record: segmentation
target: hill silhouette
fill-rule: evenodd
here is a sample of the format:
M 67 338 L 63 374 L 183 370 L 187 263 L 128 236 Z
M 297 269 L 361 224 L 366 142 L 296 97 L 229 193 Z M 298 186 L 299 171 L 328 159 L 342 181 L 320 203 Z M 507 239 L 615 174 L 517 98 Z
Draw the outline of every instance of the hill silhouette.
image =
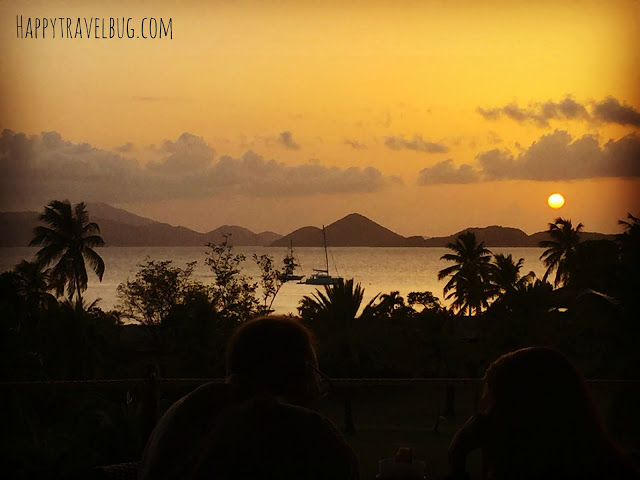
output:
M 325 227 L 325 231 L 328 245 L 343 247 L 365 246 L 370 247 L 397 247 L 410 245 L 408 239 L 386 228 L 358 213 L 352 213 Z M 323 246 L 322 229 L 315 227 L 307 226 L 299 229 L 273 242 L 271 246 L 288 246 L 290 241 L 296 246 L 305 246 L 316 247 Z
M 223 239 L 223 234 L 229 234 L 229 243 L 236 246 L 266 246 L 281 236 L 273 232 L 263 232 L 258 235 L 243 227 L 225 225 L 206 233 L 197 232 L 182 226 L 174 226 L 136 215 L 121 209 L 102 203 L 87 204 L 91 221 L 98 223 L 105 246 L 203 246 L 209 243 L 220 243 Z M 0 246 L 5 247 L 27 246 L 33 237 L 33 228 L 40 224 L 38 217 L 40 212 L 0 212 Z
M 182 226 L 174 226 L 137 215 L 103 203 L 91 203 L 87 206 L 91 220 L 99 224 L 106 246 L 203 246 L 209 243 L 221 243 L 226 233 L 231 244 L 237 246 L 287 246 L 292 242 L 295 247 L 319 247 L 323 246 L 322 229 L 315 226 L 303 226 L 284 236 L 271 232 L 255 233 L 241 226 L 225 225 L 206 233 L 197 232 Z M 455 240 L 459 234 L 470 230 L 488 247 L 539 247 L 539 241 L 549 239 L 547 232 L 539 232 L 529 235 L 517 228 L 497 226 L 467 228 L 449 236 L 426 238 L 420 236 L 404 237 L 358 213 L 352 213 L 326 226 L 327 245 L 331 246 L 358 247 L 444 247 Z M 27 246 L 33 237 L 33 228 L 39 224 L 37 212 L 0 212 L 0 247 Z M 586 232 L 581 232 L 581 240 L 614 239 L 614 235 Z
M 485 227 L 474 227 L 465 229 L 451 235 L 443 237 L 434 237 L 425 239 L 424 244 L 428 247 L 445 247 L 450 243 L 454 242 L 459 235 L 466 232 L 471 232 L 475 234 L 478 242 L 484 242 L 486 247 L 538 247 L 540 241 L 552 239 L 547 232 L 539 232 L 529 235 L 517 228 L 497 226 Z M 581 232 L 580 237 L 582 241 L 591 240 L 614 239 L 615 235 L 604 234 L 591 232 Z
M 524 232 L 516 228 L 497 226 L 490 226 L 482 228 L 476 227 L 468 228 L 451 235 L 444 237 L 436 237 L 425 239 L 425 246 L 434 247 L 445 247 L 448 243 L 455 242 L 457 236 L 463 233 L 470 232 L 474 233 L 479 242 L 484 242 L 485 246 L 502 247 L 519 247 L 538 246 L 537 243 L 533 244 L 529 236 Z

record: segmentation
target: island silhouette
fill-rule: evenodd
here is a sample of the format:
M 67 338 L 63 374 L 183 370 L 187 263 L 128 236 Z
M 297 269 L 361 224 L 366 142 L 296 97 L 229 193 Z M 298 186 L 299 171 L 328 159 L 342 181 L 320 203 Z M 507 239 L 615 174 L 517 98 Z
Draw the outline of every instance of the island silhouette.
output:
M 198 246 L 221 243 L 226 235 L 234 246 L 277 246 L 288 247 L 291 243 L 296 247 L 323 247 L 322 226 L 304 226 L 284 235 L 268 231 L 257 233 L 238 225 L 224 225 L 205 233 L 198 232 L 182 226 L 175 226 L 140 216 L 104 203 L 88 203 L 87 207 L 92 219 L 100 225 L 101 232 L 107 246 Z M 474 232 L 477 239 L 489 247 L 538 247 L 540 241 L 549 239 L 547 232 L 539 232 L 529 235 L 517 228 L 500 226 L 470 227 L 443 237 L 402 236 L 358 213 L 352 213 L 324 227 L 330 247 L 444 247 L 466 231 Z M 27 246 L 32 237 L 33 227 L 38 224 L 38 212 L 0 212 L 0 247 Z M 582 240 L 614 239 L 615 235 L 590 232 L 582 232 Z

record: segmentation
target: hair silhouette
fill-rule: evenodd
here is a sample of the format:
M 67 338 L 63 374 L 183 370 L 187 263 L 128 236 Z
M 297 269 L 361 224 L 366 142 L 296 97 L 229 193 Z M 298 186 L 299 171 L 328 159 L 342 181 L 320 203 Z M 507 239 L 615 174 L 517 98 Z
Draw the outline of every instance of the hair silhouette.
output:
M 220 414 L 206 441 L 201 454 L 193 469 L 193 478 L 202 480 L 212 478 L 229 480 L 253 478 L 280 480 L 317 479 L 355 480 L 359 477 L 356 457 L 333 423 L 309 408 L 319 394 L 317 362 L 312 334 L 298 319 L 284 316 L 264 316 L 248 322 L 240 326 L 229 341 L 227 351 L 227 374 L 233 393 L 234 405 Z
M 227 381 L 231 383 L 240 399 L 262 393 L 284 397 L 289 403 L 308 407 L 313 405 L 318 394 L 317 360 L 315 350 L 315 340 L 312 333 L 296 318 L 280 315 L 260 317 L 241 325 L 232 336 L 227 347 Z
M 504 355 L 492 363 L 486 371 L 485 420 L 484 424 L 485 436 L 483 448 L 487 460 L 496 477 L 501 480 L 514 479 L 553 478 L 572 479 L 637 478 L 631 465 L 627 463 L 607 433 L 583 377 L 566 357 L 554 349 L 542 347 L 524 348 Z

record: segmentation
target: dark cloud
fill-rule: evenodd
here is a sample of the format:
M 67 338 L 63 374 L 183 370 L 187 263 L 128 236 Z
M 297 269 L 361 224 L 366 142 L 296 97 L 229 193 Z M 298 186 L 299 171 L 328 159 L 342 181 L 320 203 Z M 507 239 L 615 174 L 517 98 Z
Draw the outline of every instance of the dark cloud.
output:
M 504 150 L 494 150 L 480 154 L 477 158 L 482 176 L 486 180 L 513 179 L 546 180 L 552 181 L 606 177 L 633 177 L 640 176 L 640 137 L 631 134 L 617 141 L 611 140 L 601 147 L 596 137 L 587 135 L 575 140 L 565 131 L 558 130 L 551 134 L 545 135 L 515 157 L 511 152 Z
M 114 148 L 114 151 L 122 153 L 129 153 L 133 152 L 135 148 L 133 144 L 134 143 L 128 142 L 124 144 Z
M 503 116 L 511 119 L 519 123 L 531 122 L 541 127 L 548 127 L 550 120 L 575 119 L 580 119 L 589 120 L 591 117 L 588 112 L 586 106 L 577 102 L 572 98 L 568 96 L 559 102 L 548 101 L 543 103 L 535 103 L 528 106 L 528 108 L 522 108 L 515 103 L 511 103 L 501 107 L 493 108 L 477 108 L 477 112 L 485 118 L 489 120 L 495 120 Z
M 356 140 L 346 139 L 344 143 L 350 146 L 355 149 L 367 149 L 367 146 L 363 144 Z
M 214 150 L 200 137 L 185 133 L 175 141 L 167 141 L 156 151 L 162 158 L 145 166 L 114 152 L 97 149 L 88 144 L 74 144 L 64 140 L 54 131 L 28 137 L 5 129 L 0 137 L 0 211 L 21 205 L 38 206 L 57 198 L 67 198 L 79 201 L 131 202 L 194 198 L 234 194 L 257 197 L 272 196 L 293 196 L 374 192 L 401 182 L 399 178 L 385 175 L 375 168 L 341 168 L 324 166 L 317 162 L 293 166 L 266 159 L 250 151 L 238 158 L 226 156 L 216 159 Z
M 170 173 L 178 173 L 188 171 L 193 171 L 205 169 L 214 160 L 215 152 L 202 138 L 185 132 L 174 142 L 166 140 L 160 149 L 167 154 L 161 161 L 149 163 L 148 169 Z
M 407 140 L 402 136 L 394 136 L 386 137 L 385 141 L 385 145 L 392 150 L 398 150 L 405 149 L 427 153 L 445 153 L 448 151 L 448 147 L 443 144 L 439 143 L 430 142 L 423 140 L 421 136 L 415 135 L 412 140 Z
M 477 155 L 478 164 L 475 168 L 468 165 L 462 165 L 456 168 L 450 159 L 424 169 L 420 172 L 417 180 L 420 185 L 427 185 L 441 183 L 463 183 L 515 179 L 550 181 L 572 180 L 611 177 L 640 177 L 640 137 L 632 133 L 616 141 L 610 140 L 601 147 L 596 137 L 589 134 L 575 140 L 565 131 L 558 130 L 550 134 L 544 135 L 527 149 L 515 155 L 508 150 L 494 149 Z
M 282 131 L 278 137 L 278 141 L 287 148 L 289 149 L 296 150 L 300 149 L 300 147 L 293 139 L 292 133 L 289 131 Z
M 479 174 L 469 164 L 463 164 L 456 168 L 451 158 L 437 163 L 434 166 L 425 168 L 420 171 L 417 182 L 420 185 L 449 184 L 462 184 L 476 182 L 480 180 Z
M 631 125 L 636 127 L 640 127 L 640 112 L 632 107 L 627 105 L 623 105 L 615 98 L 609 97 L 603 101 L 595 104 L 593 108 L 594 117 L 604 122 L 615 123 L 622 125 Z
M 495 132 L 493 131 L 489 131 L 487 137 L 488 142 L 494 144 L 502 143 L 503 141 L 501 137 Z
M 481 107 L 477 107 L 476 111 L 485 118 L 489 120 L 496 120 L 500 117 L 501 113 L 501 109 L 499 108 L 494 108 L 486 109 Z

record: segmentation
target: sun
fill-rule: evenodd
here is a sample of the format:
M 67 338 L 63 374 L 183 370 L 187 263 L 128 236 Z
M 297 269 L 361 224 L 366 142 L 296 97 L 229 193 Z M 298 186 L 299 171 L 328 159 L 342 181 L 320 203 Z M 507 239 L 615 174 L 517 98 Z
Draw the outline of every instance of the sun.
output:
M 556 209 L 560 209 L 565 204 L 565 200 L 563 196 L 562 195 L 558 193 L 554 193 L 548 197 L 548 204 L 551 208 Z

